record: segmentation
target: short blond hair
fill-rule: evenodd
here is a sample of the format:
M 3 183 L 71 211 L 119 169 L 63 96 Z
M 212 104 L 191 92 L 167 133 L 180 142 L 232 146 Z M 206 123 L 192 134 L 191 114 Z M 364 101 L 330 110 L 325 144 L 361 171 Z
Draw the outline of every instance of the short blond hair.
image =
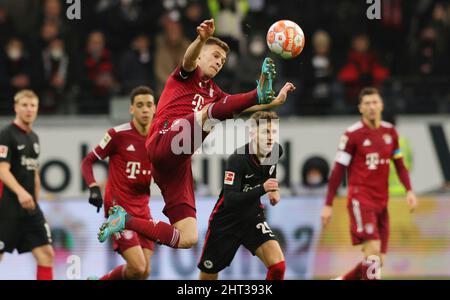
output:
M 279 117 L 277 113 L 273 111 L 257 111 L 251 115 L 250 119 L 254 120 L 254 121 L 256 124 L 256 126 L 259 126 L 261 120 L 266 120 L 266 122 L 270 122 L 273 120 L 279 120 Z
M 16 104 L 23 98 L 34 98 L 38 100 L 39 102 L 39 99 L 37 95 L 34 91 L 28 89 L 24 89 L 17 92 L 14 97 L 14 103 Z

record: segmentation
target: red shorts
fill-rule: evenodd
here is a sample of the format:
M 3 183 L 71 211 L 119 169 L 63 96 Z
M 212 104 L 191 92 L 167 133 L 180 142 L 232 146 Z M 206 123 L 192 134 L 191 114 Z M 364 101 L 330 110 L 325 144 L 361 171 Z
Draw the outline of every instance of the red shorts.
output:
M 128 249 L 137 246 L 153 251 L 154 247 L 154 242 L 139 234 L 133 231 L 129 230 L 124 230 L 118 238 L 113 234 L 113 249 L 118 252 L 122 254 Z
M 156 184 L 160 189 L 165 202 L 165 206 L 162 212 L 169 218 L 171 225 L 188 217 L 196 218 L 196 210 L 191 163 L 192 154 L 198 149 L 208 133 L 202 130 L 199 124 L 195 120 L 195 115 L 193 113 L 188 115 L 185 119 L 189 125 L 189 130 L 180 131 L 178 130 L 171 130 L 171 125 L 169 121 L 165 127 L 154 128 L 147 142 L 147 150 L 149 158 L 152 163 L 152 175 Z M 177 150 L 173 149 L 172 141 L 177 145 Z M 178 152 L 181 148 L 187 151 L 182 153 Z
M 359 245 L 370 240 L 381 240 L 381 253 L 385 254 L 387 251 L 389 236 L 389 216 L 387 208 L 381 210 L 377 210 L 363 205 L 356 199 L 352 199 L 348 207 L 350 218 L 350 230 L 353 245 Z

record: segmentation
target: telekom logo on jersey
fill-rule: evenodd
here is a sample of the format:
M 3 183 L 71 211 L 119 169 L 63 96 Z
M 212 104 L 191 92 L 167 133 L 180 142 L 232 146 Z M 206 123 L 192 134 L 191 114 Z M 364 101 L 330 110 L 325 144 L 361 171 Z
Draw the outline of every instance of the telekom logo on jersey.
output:
M 132 179 L 137 179 L 136 175 L 138 175 L 142 173 L 144 175 L 150 175 L 151 171 L 149 170 L 142 170 L 141 172 L 141 164 L 140 162 L 136 162 L 130 161 L 131 162 L 127 162 L 126 170 L 126 174 L 129 174 L 127 178 Z
M 194 106 L 193 111 L 195 112 L 199 111 L 203 108 L 204 102 L 204 97 L 199 94 L 196 94 L 193 99 L 192 104 Z
M 366 165 L 367 165 L 369 170 L 376 170 L 378 165 L 382 164 L 389 164 L 391 160 L 387 159 L 379 159 L 379 154 L 377 153 L 368 153 L 366 156 Z
M 373 170 L 377 169 L 377 165 L 379 164 L 379 154 L 377 153 L 370 153 L 366 155 L 366 165 L 367 165 L 369 170 Z

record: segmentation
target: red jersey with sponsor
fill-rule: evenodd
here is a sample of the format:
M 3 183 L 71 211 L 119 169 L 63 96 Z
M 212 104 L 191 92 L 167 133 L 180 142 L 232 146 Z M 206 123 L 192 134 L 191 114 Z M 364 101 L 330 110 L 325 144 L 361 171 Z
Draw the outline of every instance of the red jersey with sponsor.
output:
M 360 121 L 347 129 L 345 133 L 341 138 L 339 145 L 339 151 L 337 154 L 336 161 L 348 167 L 348 196 L 349 204 L 354 198 L 362 204 L 373 209 L 382 209 L 386 208 L 388 200 L 388 181 L 391 159 L 396 159 L 402 156 L 399 148 L 398 135 L 392 124 L 385 122 L 381 122 L 381 126 L 377 129 L 373 129 L 364 124 L 364 122 Z
M 134 216 L 149 219 L 150 217 L 149 203 L 151 176 L 151 164 L 148 159 L 147 152 L 145 146 L 146 137 L 141 135 L 137 130 L 132 122 L 109 129 L 102 140 L 96 147 L 93 152 L 98 158 L 102 160 L 109 156 L 109 174 L 106 186 L 104 199 L 106 207 L 117 205 L 123 206 L 127 212 Z
M 227 95 L 211 80 L 205 81 L 201 80 L 201 71 L 198 66 L 192 73 L 184 73 L 179 65 L 169 77 L 165 85 L 165 87 L 159 99 L 156 113 L 149 133 L 149 137 L 156 131 L 167 128 L 172 122 L 194 112 L 201 111 L 204 106 L 221 99 Z

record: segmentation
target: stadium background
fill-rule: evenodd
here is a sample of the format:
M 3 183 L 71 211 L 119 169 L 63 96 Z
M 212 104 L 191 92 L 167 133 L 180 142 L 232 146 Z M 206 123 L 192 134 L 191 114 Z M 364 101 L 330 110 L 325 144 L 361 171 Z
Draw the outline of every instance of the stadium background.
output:
M 360 259 L 360 253 L 350 246 L 344 199 L 336 201 L 334 221 L 326 231 L 321 232 L 319 216 L 327 177 L 315 185 L 311 183 L 310 169 L 317 169 L 328 176 L 340 134 L 357 119 L 355 92 L 363 85 L 375 85 L 382 90 L 386 105 L 386 118 L 395 119 L 406 150 L 410 155 L 412 182 L 419 195 L 420 208 L 411 216 L 401 195 L 392 197 L 390 210 L 392 231 L 390 249 L 384 275 L 389 278 L 450 278 L 450 152 L 450 88 L 449 55 L 450 1 L 414 0 L 382 0 L 382 20 L 367 20 L 367 1 L 315 1 L 225 0 L 197 1 L 175 0 L 159 1 L 117 0 L 81 1 L 81 20 L 69 20 L 66 15 L 67 3 L 56 0 L 0 0 L 0 125 L 4 126 L 12 119 L 12 95 L 18 89 L 28 87 L 39 92 L 41 108 L 35 131 L 40 134 L 42 146 L 41 169 L 43 179 L 42 203 L 52 228 L 57 252 L 56 279 L 67 279 L 71 255 L 77 255 L 81 260 L 80 278 L 104 273 L 120 262 L 109 248 L 96 242 L 95 233 L 102 220 L 87 203 L 87 194 L 81 178 L 79 167 L 82 158 L 101 138 L 105 130 L 128 120 L 128 92 L 137 84 L 148 84 L 159 93 L 168 75 L 181 58 L 185 48 L 195 35 L 195 25 L 212 15 L 216 20 L 217 34 L 228 41 L 233 50 L 224 69 L 216 80 L 225 91 L 236 92 L 253 88 L 261 60 L 266 54 L 265 31 L 277 19 L 289 19 L 298 23 L 306 34 L 306 48 L 299 58 L 289 61 L 276 60 L 279 86 L 288 79 L 296 84 L 298 89 L 278 111 L 282 117 L 280 141 L 290 150 L 281 163 L 279 176 L 283 186 L 283 203 L 278 207 L 268 207 L 268 222 L 282 237 L 287 260 L 287 279 L 330 278 L 350 268 Z M 220 188 L 224 155 L 200 155 L 196 156 L 193 167 L 198 198 L 200 233 L 205 233 L 207 219 Z M 153 279 L 197 278 L 196 262 L 202 245 L 201 241 L 196 249 L 179 251 L 159 247 L 153 264 Z M 0 266 L 0 279 L 31 279 L 34 275 L 31 256 L 5 256 Z M 256 260 L 241 250 L 232 266 L 222 278 L 263 278 L 265 271 Z M 152 186 L 151 208 L 156 218 L 160 215 L 161 200 L 157 188 Z M 104 166 L 98 165 L 96 175 L 105 178 Z

